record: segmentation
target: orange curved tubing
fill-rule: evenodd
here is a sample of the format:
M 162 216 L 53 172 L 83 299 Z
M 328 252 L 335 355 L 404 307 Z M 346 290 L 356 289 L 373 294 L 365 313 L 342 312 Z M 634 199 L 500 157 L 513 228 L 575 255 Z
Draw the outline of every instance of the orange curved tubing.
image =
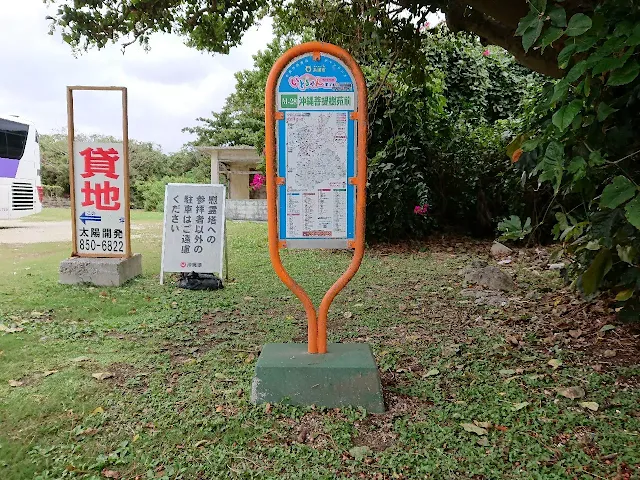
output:
M 358 96 L 357 125 L 357 162 L 356 191 L 356 228 L 354 241 L 355 245 L 354 255 L 348 268 L 338 280 L 331 287 L 324 296 L 320 305 L 318 317 L 318 353 L 327 353 L 327 334 L 326 329 L 329 309 L 334 299 L 353 277 L 359 268 L 364 254 L 365 234 L 366 196 L 367 166 L 367 159 L 366 155 L 368 122 L 367 103 L 367 89 L 363 73 L 353 58 L 345 51 L 341 49 L 345 56 L 334 55 L 339 58 L 351 69 L 356 81 Z
M 283 282 L 302 302 L 307 313 L 308 327 L 308 353 L 327 353 L 327 338 L 326 327 L 329 308 L 333 300 L 355 274 L 359 267 L 364 254 L 364 238 L 366 197 L 365 193 L 366 183 L 367 100 L 366 83 L 361 70 L 353 58 L 343 49 L 334 45 L 320 42 L 309 42 L 291 48 L 276 61 L 269 74 L 265 91 L 265 139 L 268 228 L 269 250 L 272 264 L 277 275 Z M 304 54 L 318 52 L 330 54 L 339 59 L 349 68 L 355 77 L 358 99 L 357 119 L 358 123 L 357 173 L 356 182 L 356 224 L 354 256 L 348 269 L 334 284 L 325 295 L 320 306 L 320 317 L 317 317 L 315 308 L 306 291 L 295 282 L 284 268 L 279 253 L 280 244 L 277 231 L 276 177 L 275 120 L 275 99 L 277 82 L 281 73 L 294 58 Z

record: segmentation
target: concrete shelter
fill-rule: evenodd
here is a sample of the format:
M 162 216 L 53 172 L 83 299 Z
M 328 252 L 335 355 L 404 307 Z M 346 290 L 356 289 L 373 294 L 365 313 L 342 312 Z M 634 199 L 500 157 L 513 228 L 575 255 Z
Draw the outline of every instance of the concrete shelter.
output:
M 226 213 L 228 218 L 234 220 L 244 220 L 267 221 L 266 190 L 264 186 L 257 190 L 252 190 L 249 186 L 254 175 L 263 173 L 258 170 L 258 166 L 262 161 L 261 157 L 253 146 L 240 145 L 236 146 L 200 146 L 196 149 L 211 156 L 211 184 L 225 184 L 227 188 Z

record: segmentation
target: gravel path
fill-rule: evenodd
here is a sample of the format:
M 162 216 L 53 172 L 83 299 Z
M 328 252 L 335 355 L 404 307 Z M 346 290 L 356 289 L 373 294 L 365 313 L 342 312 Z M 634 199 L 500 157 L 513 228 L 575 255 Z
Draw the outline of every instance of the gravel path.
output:
M 22 244 L 71 241 L 71 221 L 28 222 L 16 220 L 2 220 L 0 223 L 0 244 Z

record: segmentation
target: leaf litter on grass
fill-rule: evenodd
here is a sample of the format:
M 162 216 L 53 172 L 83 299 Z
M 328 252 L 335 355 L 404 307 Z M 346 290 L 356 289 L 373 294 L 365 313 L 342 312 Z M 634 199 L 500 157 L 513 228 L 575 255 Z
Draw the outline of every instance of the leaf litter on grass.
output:
M 256 248 L 264 231 L 251 225 L 232 225 L 242 247 L 233 265 L 238 281 L 212 296 L 184 291 L 179 297 L 166 294 L 167 288 L 156 286 L 156 278 L 140 278 L 140 302 L 127 304 L 127 294 L 118 294 L 118 303 L 107 305 L 123 311 L 91 316 L 86 325 L 93 331 L 114 331 L 114 323 L 123 337 L 116 358 L 104 362 L 94 350 L 98 344 L 94 333 L 81 337 L 92 372 L 116 374 L 108 382 L 90 382 L 88 411 L 108 406 L 108 429 L 98 423 L 104 421 L 103 414 L 87 416 L 79 432 L 100 430 L 100 435 L 82 435 L 85 449 L 108 443 L 116 446 L 139 435 L 134 450 L 124 446 L 114 458 L 123 465 L 94 467 L 95 459 L 85 459 L 49 433 L 38 438 L 42 446 L 63 444 L 49 467 L 60 473 L 68 465 L 84 464 L 98 477 L 103 469 L 141 476 L 150 468 L 156 476 L 180 464 L 187 478 L 220 478 L 229 473 L 229 466 L 241 473 L 258 469 L 266 476 L 282 471 L 301 472 L 300 455 L 305 455 L 304 471 L 328 476 L 327 461 L 346 477 L 371 474 L 373 478 L 391 478 L 393 472 L 402 472 L 407 479 L 448 470 L 459 479 L 480 469 L 492 471 L 495 478 L 533 478 L 533 474 L 562 478 L 566 471 L 550 460 L 540 445 L 554 445 L 554 437 L 576 427 L 591 410 L 586 404 L 615 401 L 616 408 L 599 408 L 597 415 L 589 415 L 600 435 L 614 436 L 619 445 L 634 439 L 615 427 L 619 415 L 630 429 L 636 425 L 633 387 L 624 387 L 611 372 L 617 364 L 606 364 L 601 373 L 590 367 L 604 357 L 599 345 L 594 361 L 584 364 L 575 351 L 588 351 L 588 345 L 600 337 L 617 343 L 611 349 L 623 352 L 630 339 L 624 328 L 616 327 L 615 338 L 610 331 L 598 332 L 606 324 L 613 324 L 609 317 L 589 328 L 580 317 L 584 304 L 571 304 L 576 298 L 551 291 L 545 271 L 538 277 L 524 270 L 537 264 L 539 256 L 527 249 L 533 260 L 514 254 L 512 263 L 504 266 L 540 298 L 528 300 L 524 292 L 506 308 L 456 303 L 456 272 L 472 258 L 486 251 L 483 242 L 469 242 L 448 250 L 452 246 L 434 242 L 406 248 L 370 249 L 360 274 L 334 302 L 337 313 L 330 317 L 329 333 L 333 341 L 363 341 L 371 344 L 380 361 L 387 413 L 374 415 L 354 409 L 314 409 L 278 405 L 253 406 L 247 400 L 259 346 L 266 342 L 286 342 L 295 337 L 306 338 L 304 313 L 294 299 L 272 301 L 287 295 Z M 307 265 L 319 265 L 323 271 L 338 271 L 350 261 L 324 252 L 295 253 L 285 259 L 301 272 Z M 585 461 L 581 444 L 564 443 L 563 462 L 585 465 L 595 474 L 605 478 L 616 473 L 616 464 L 607 465 L 588 455 Z M 589 391 L 588 402 L 566 402 L 585 413 L 574 417 L 556 409 L 555 389 L 580 383 Z M 507 431 L 524 433 L 521 444 L 510 445 L 510 455 L 526 461 L 516 467 L 501 458 L 500 449 L 475 447 L 501 446 L 497 438 Z M 53 314 L 54 323 L 73 316 L 88 318 L 81 304 Z M 372 303 L 365 313 L 346 316 L 354 307 L 346 300 L 367 298 Z M 144 395 L 123 381 L 149 372 Z M 442 446 L 446 454 L 439 454 L 439 450 L 429 450 L 433 462 L 414 462 L 427 452 L 426 445 Z M 620 461 L 633 465 L 640 462 L 629 448 L 620 455 Z M 480 457 L 469 455 L 469 439 L 473 439 L 474 449 L 498 451 Z M 544 364 L 549 358 L 562 357 L 562 370 Z M 115 359 L 128 349 L 140 353 L 139 358 Z M 322 297 L 324 285 L 310 287 L 311 294 Z M 194 447 L 207 431 L 209 443 Z M 133 330 L 140 339 L 135 342 L 125 335 Z M 117 370 L 108 362 L 128 363 Z M 629 358 L 619 352 L 614 362 Z M 52 326 L 37 326 L 45 334 Z M 146 315 L 143 330 L 138 319 Z M 103 397 L 105 383 L 111 394 Z M 251 295 L 252 301 L 242 303 L 244 297 Z M 407 306 L 399 315 L 398 304 Z M 481 420 L 469 421 L 481 412 Z M 592 314 L 588 307 L 586 313 L 589 320 Z

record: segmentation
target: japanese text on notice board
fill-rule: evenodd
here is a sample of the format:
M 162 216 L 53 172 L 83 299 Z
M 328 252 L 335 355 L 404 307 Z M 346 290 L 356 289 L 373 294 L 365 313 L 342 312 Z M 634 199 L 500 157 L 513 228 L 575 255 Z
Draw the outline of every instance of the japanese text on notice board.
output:
M 224 204 L 225 188 L 221 185 L 193 184 L 168 184 L 166 188 L 164 233 L 163 246 L 163 271 L 170 272 L 198 272 L 221 273 L 222 267 L 222 256 L 224 237 Z

